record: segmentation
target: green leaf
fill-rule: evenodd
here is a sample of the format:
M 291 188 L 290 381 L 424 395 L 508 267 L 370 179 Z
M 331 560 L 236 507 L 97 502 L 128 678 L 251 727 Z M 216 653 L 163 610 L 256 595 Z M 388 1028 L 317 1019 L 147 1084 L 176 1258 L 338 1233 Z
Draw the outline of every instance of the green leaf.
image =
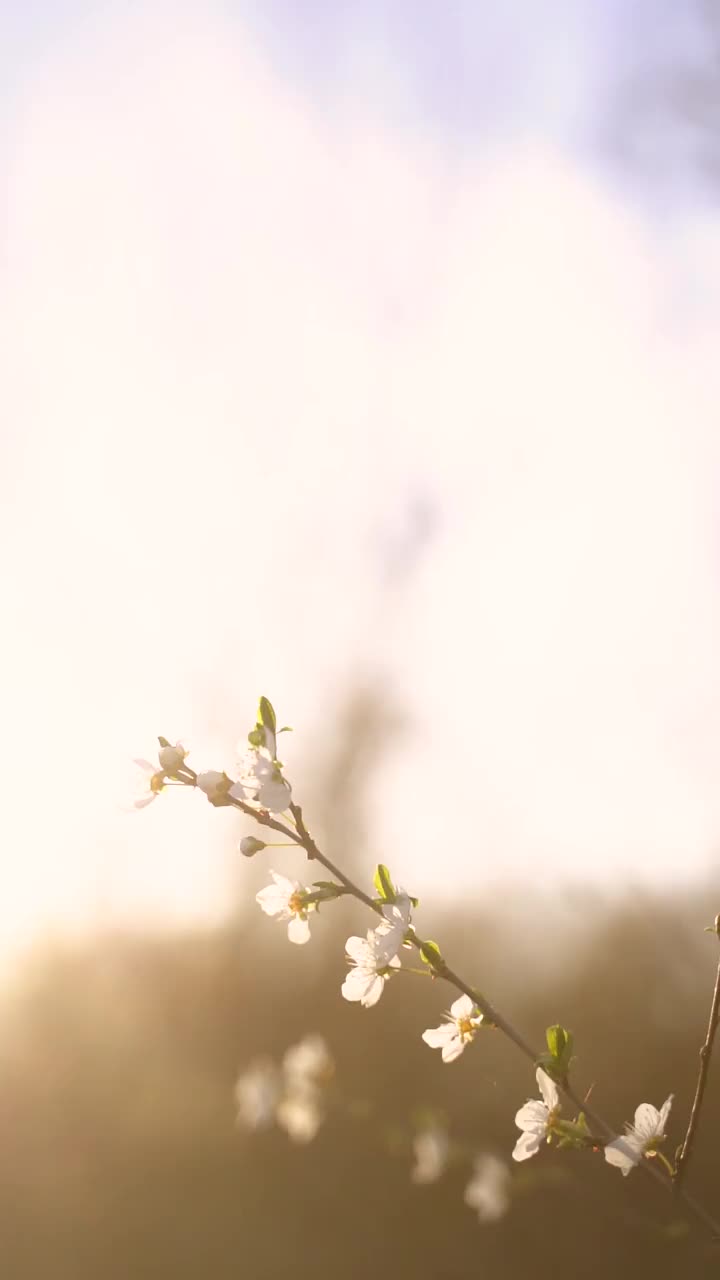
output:
M 572 1054 L 574 1039 L 572 1033 L 558 1024 L 546 1028 L 546 1037 L 549 1053 L 543 1055 L 539 1063 L 551 1077 L 562 1082 L 568 1075 L 572 1059 Z
M 553 1058 L 559 1059 L 563 1057 L 566 1050 L 568 1039 L 568 1034 L 561 1025 L 557 1024 L 547 1028 L 546 1033 L 546 1040 L 550 1053 Z
M 284 726 L 277 731 L 278 735 L 282 733 L 288 732 L 292 732 L 293 730 L 291 726 Z
M 437 943 L 432 940 L 425 940 L 420 943 L 419 949 L 422 961 L 433 967 L 440 968 L 445 964 L 441 952 Z
M 395 901 L 395 891 L 391 877 L 388 868 L 383 864 L 378 864 L 373 877 L 373 883 L 383 901 L 391 903 Z
M 272 705 L 266 697 L 262 696 L 259 701 L 258 718 L 258 724 L 268 729 L 274 734 L 276 733 L 276 716 Z

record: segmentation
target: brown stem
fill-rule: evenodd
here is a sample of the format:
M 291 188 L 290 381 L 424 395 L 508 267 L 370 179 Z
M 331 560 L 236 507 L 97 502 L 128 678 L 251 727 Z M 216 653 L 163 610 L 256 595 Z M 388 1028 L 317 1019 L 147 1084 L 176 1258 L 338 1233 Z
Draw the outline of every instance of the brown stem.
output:
M 677 1160 L 673 1182 L 676 1190 L 680 1188 L 692 1150 L 707 1082 L 714 1039 L 720 1017 L 720 962 L 719 960 L 716 976 L 705 1042 L 700 1049 L 700 1064 L 695 1094 L 685 1138 Z M 715 931 L 720 937 L 720 914 L 715 920 Z

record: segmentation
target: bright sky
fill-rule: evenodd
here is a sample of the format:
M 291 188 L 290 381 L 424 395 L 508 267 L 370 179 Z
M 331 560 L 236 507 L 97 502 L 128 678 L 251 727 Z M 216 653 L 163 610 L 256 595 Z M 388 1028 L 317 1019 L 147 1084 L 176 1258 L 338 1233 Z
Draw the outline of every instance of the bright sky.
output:
M 180 919 L 222 911 L 236 863 L 223 818 L 191 795 L 169 795 L 143 813 L 127 815 L 128 756 L 151 754 L 156 733 L 184 738 L 196 766 L 230 767 L 262 691 L 297 730 L 284 752 L 292 777 L 311 776 L 313 745 L 352 675 L 380 672 L 413 727 L 375 777 L 373 824 L 401 879 L 427 893 L 438 875 L 457 885 L 493 878 L 668 881 L 716 867 L 720 817 L 720 557 L 717 329 L 720 231 L 700 206 L 655 221 L 568 143 L 587 106 L 577 68 L 594 31 L 579 21 L 563 28 L 573 45 L 569 79 L 537 58 L 522 112 L 505 109 L 501 76 L 491 102 L 436 92 L 429 19 L 402 62 L 402 31 L 377 20 L 344 27 L 342 70 L 327 6 L 317 3 L 317 38 L 300 70 L 291 9 L 276 0 L 276 21 L 207 4 L 79 7 L 26 16 L 6 90 L 4 248 L 0 279 L 0 334 L 4 353 L 1 475 L 4 590 L 0 933 L 7 949 L 44 931 L 104 920 Z M 507 50 L 528 6 L 515 3 L 500 34 L 475 22 L 443 29 L 447 50 Z M 419 508 L 431 513 L 432 537 L 405 580 L 387 571 Z M 493 128 L 459 127 L 487 112 Z

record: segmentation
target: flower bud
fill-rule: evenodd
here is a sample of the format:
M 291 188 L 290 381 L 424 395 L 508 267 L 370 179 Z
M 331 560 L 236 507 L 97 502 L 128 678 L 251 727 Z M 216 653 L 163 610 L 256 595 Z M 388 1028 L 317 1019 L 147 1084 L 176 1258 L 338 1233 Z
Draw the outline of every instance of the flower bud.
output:
M 158 757 L 161 768 L 165 773 L 174 773 L 183 765 L 185 757 L 187 753 L 179 743 L 174 746 L 167 745 L 161 746 L 158 753 Z
M 197 775 L 196 786 L 206 794 L 210 802 L 214 804 L 222 803 L 226 799 L 232 785 L 231 781 L 224 772 L 210 770 Z
M 252 857 L 257 853 L 267 847 L 265 843 L 252 836 L 248 836 L 243 838 L 240 842 L 239 849 L 242 855 L 246 857 Z

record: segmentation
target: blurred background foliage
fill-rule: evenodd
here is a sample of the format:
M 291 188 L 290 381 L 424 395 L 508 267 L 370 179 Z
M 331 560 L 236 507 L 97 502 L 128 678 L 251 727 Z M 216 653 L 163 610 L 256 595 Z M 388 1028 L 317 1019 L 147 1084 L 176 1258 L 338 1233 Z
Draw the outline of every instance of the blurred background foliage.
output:
M 287 849 L 239 860 L 236 909 L 221 928 L 150 934 L 110 933 L 82 943 L 48 943 L 32 955 L 3 1000 L 0 1048 L 0 1226 L 4 1276 L 69 1278 L 365 1276 L 372 1271 L 414 1277 L 498 1276 L 715 1275 L 720 1255 L 695 1228 L 685 1231 L 676 1205 L 638 1171 L 626 1182 L 596 1154 L 543 1152 L 513 1173 L 516 1194 L 506 1218 L 484 1227 L 462 1200 L 471 1160 L 455 1162 L 437 1185 L 411 1183 L 413 1123 L 424 1107 L 444 1113 L 453 1137 L 469 1149 L 511 1157 L 515 1110 L 536 1091 L 532 1069 L 498 1033 L 484 1032 L 458 1062 L 448 1067 L 419 1040 L 424 1027 L 437 1025 L 453 994 L 427 978 L 398 975 L 373 1011 L 349 1005 L 340 997 L 345 937 L 368 926 L 360 904 L 340 900 L 314 918 L 311 944 L 300 949 L 287 944 L 284 928 L 262 916 L 252 900 L 270 865 L 287 866 Z M 670 1143 L 679 1143 L 692 1097 L 716 964 L 716 940 L 702 930 L 718 909 L 716 885 L 702 885 L 663 897 L 628 893 L 610 900 L 577 888 L 548 896 L 540 882 L 511 886 L 479 899 L 420 903 L 420 929 L 439 940 L 452 964 L 484 990 L 539 1048 L 546 1024 L 559 1020 L 576 1035 L 575 1084 L 618 1127 L 642 1100 L 659 1104 L 674 1090 Z M 282 1131 L 243 1133 L 234 1124 L 233 1086 L 239 1072 L 261 1053 L 277 1057 L 309 1031 L 324 1034 L 337 1061 L 334 1102 L 315 1142 L 295 1146 Z M 363 817 L 363 784 L 380 742 L 401 728 L 401 718 L 364 691 L 350 701 L 339 753 L 320 765 L 307 819 L 313 815 L 339 862 L 367 881 L 376 856 Z M 717 1134 L 720 1112 L 718 1071 L 715 1065 L 688 1184 L 697 1197 L 718 1213 Z M 228 820 L 228 838 L 237 838 L 236 816 L 208 810 L 208 823 Z

